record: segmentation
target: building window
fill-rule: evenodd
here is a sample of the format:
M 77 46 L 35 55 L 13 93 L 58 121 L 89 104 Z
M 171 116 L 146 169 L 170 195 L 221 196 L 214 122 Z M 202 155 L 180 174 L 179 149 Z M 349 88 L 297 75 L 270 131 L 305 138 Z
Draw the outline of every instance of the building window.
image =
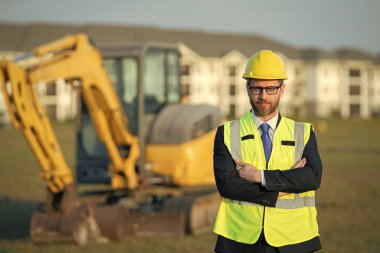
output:
M 234 66 L 229 66 L 229 76 L 233 77 L 236 76 L 236 67 Z
M 360 70 L 358 69 L 350 69 L 349 72 L 350 77 L 360 77 Z
M 299 107 L 294 107 L 294 114 L 295 116 L 299 116 L 301 111 L 301 108 Z
M 236 113 L 236 105 L 234 104 L 230 104 L 229 107 L 229 116 L 231 117 L 235 117 Z
M 188 65 L 181 65 L 181 75 L 187 76 L 190 75 L 190 66 Z
M 234 84 L 230 84 L 229 89 L 229 95 L 233 96 L 236 95 L 236 85 Z
M 300 69 L 297 67 L 296 66 L 294 70 L 295 76 L 296 76 L 300 75 Z
M 350 115 L 353 116 L 360 116 L 360 104 L 350 104 Z
M 350 95 L 360 95 L 360 86 L 356 85 L 351 85 L 350 88 Z
M 189 96 L 190 94 L 190 85 L 188 84 L 183 84 L 182 87 L 182 96 Z
M 56 83 L 50 83 L 45 87 L 47 87 L 46 90 L 46 95 L 51 96 L 55 96 L 56 94 Z

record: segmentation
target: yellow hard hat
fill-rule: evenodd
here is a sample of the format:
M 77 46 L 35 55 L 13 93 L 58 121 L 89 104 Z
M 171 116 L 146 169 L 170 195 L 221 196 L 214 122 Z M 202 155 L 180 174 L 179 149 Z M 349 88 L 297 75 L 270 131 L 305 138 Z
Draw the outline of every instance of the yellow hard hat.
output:
M 269 80 L 278 79 L 284 80 L 288 78 L 287 77 L 283 60 L 276 54 L 270 50 L 261 50 L 251 56 L 248 60 L 243 77 L 245 79 L 255 78 L 256 79 L 265 79 Z

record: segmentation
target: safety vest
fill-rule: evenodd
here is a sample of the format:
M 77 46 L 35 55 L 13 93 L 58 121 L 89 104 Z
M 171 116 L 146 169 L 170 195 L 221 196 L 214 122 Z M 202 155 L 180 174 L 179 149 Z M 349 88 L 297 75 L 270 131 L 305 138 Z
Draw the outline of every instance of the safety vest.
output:
M 257 204 L 223 198 L 216 219 L 214 227 L 214 232 L 222 236 L 241 243 L 252 244 L 257 241 L 263 229 L 265 237 L 268 243 L 275 247 L 280 247 L 286 245 L 300 243 L 311 239 L 318 235 L 318 227 L 316 218 L 317 214 L 315 206 L 315 191 L 308 191 L 298 194 L 289 194 L 279 198 L 278 199 L 275 207 L 267 207 Z M 258 130 L 253 121 L 251 113 L 247 113 L 238 120 L 226 122 L 224 125 L 224 142 L 234 160 L 238 159 L 254 165 L 259 169 L 275 170 L 288 170 L 301 158 L 305 146 L 309 139 L 312 125 L 308 123 L 296 122 L 283 116 L 275 131 L 273 138 L 273 146 L 271 156 L 267 165 L 266 161 L 262 141 Z

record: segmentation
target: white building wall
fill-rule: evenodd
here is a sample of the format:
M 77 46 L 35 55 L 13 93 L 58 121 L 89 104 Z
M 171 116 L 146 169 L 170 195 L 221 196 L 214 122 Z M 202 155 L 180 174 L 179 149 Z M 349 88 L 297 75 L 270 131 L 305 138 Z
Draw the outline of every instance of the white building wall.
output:
M 304 85 L 302 81 L 302 76 L 301 78 L 300 73 L 299 62 L 296 60 L 292 60 L 287 57 L 279 52 L 275 52 L 278 53 L 283 60 L 285 64 L 286 71 L 288 79 L 284 81 L 285 87 L 285 91 L 280 103 L 279 108 L 280 113 L 286 116 L 292 116 L 295 114 L 301 113 L 299 109 L 303 106 L 304 102 L 304 97 L 303 99 L 304 91 Z
M 335 60 L 319 60 L 317 65 L 315 67 L 315 94 L 314 92 L 316 106 L 315 111 L 317 116 L 322 117 L 326 117 L 330 116 L 333 112 L 337 111 L 339 107 L 339 102 L 341 97 L 340 93 L 340 89 L 341 81 L 339 75 L 339 63 Z
M 309 111 L 307 106 L 306 93 L 306 78 L 307 72 L 305 66 L 305 62 L 302 60 L 293 60 L 294 65 L 293 74 L 294 82 L 290 85 L 294 86 L 293 99 L 293 116 L 298 116 L 305 117 L 308 115 Z
M 194 91 L 195 91 L 192 95 L 191 102 L 198 104 L 205 104 L 203 103 L 214 105 L 218 105 L 219 101 L 219 97 L 217 93 L 217 86 L 219 82 L 220 77 L 222 73 L 221 67 L 216 58 L 203 58 L 199 63 L 199 70 L 193 78 L 193 84 L 195 88 Z
M 369 67 L 372 65 L 369 63 L 363 65 L 363 73 L 360 78 L 361 78 L 360 85 L 361 85 L 361 89 L 360 102 L 361 106 L 360 117 L 363 118 L 368 119 L 372 116 L 372 112 L 370 104 L 370 96 L 369 92 L 370 88 L 370 83 L 369 79 L 370 71 Z
M 349 93 L 349 86 L 347 85 L 349 81 L 349 77 L 347 73 L 348 69 L 343 66 L 342 65 L 339 71 L 340 73 L 341 82 L 340 91 L 341 97 L 340 108 L 341 116 L 344 118 L 349 118 L 350 116 L 350 110 L 349 106 L 350 102 Z
M 0 126 L 5 125 L 9 125 L 11 122 L 11 120 L 7 110 L 5 102 L 4 97 L 1 90 L 0 91 Z
M 359 61 L 347 60 L 341 62 L 341 69 L 340 73 L 343 81 L 342 82 L 341 93 L 342 91 L 341 113 L 342 117 L 347 118 L 354 116 L 358 116 L 361 118 L 367 118 L 371 117 L 372 112 L 370 104 L 370 97 L 369 93 L 370 87 L 369 75 L 372 67 L 370 62 L 366 61 Z M 360 87 L 360 94 L 356 95 L 354 94 L 350 94 L 350 86 L 357 85 Z M 353 115 L 351 107 L 354 105 L 360 105 L 360 110 L 359 115 Z M 360 77 L 354 77 L 350 76 L 350 70 L 356 70 L 360 71 Z
M 39 98 L 40 103 L 45 107 L 45 111 L 49 117 L 59 122 L 63 122 L 65 121 L 74 119 L 76 117 L 78 109 L 78 93 L 70 84 L 66 83 L 62 78 L 56 81 L 54 88 L 54 94 L 47 95 L 48 86 L 50 85 L 43 82 L 33 85 Z
M 222 90 L 221 99 L 222 111 L 225 115 L 229 115 L 232 117 L 237 118 L 250 110 L 249 98 L 247 97 L 246 82 L 242 77 L 247 59 L 247 57 L 238 51 L 234 50 L 225 55 L 221 58 L 223 69 L 223 78 L 221 90 Z M 235 85 L 235 95 L 230 95 L 230 85 Z M 233 112 L 230 111 L 230 105 L 235 105 L 235 111 Z M 234 68 L 235 70 L 234 76 L 230 74 L 230 68 Z
M 380 65 L 374 65 L 372 73 L 372 80 L 371 99 L 371 109 L 373 113 L 376 117 L 380 117 Z
M 75 118 L 78 108 L 78 93 L 72 87 L 72 86 L 67 83 L 63 80 L 59 80 L 57 81 L 56 92 L 56 103 L 55 105 L 57 109 L 56 112 L 56 116 L 55 116 L 57 121 L 61 122 Z
M 6 105 L 5 99 L 1 89 L 0 90 L 0 126 L 8 126 L 11 124 L 11 120 L 7 110 Z M 15 56 L 21 54 L 18 52 L 0 51 L 0 60 L 5 59 L 9 59 Z

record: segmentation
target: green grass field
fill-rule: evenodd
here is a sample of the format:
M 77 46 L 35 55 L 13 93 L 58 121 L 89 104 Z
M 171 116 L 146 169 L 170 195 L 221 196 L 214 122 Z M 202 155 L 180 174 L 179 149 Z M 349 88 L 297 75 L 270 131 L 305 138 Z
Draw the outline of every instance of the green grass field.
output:
M 380 176 L 380 120 L 374 120 L 368 121 L 331 119 L 326 121 L 327 131 L 323 133 L 320 121 L 311 121 L 315 124 L 320 151 L 324 166 L 324 171 L 322 185 L 317 194 L 318 217 L 323 247 L 322 253 L 337 253 L 380 252 L 380 222 L 378 214 L 380 210 L 380 185 L 377 181 Z M 196 236 L 187 236 L 178 240 L 157 238 L 153 239 L 135 238 L 104 244 L 80 247 L 70 244 L 52 244 L 36 245 L 31 242 L 28 235 L 29 221 L 37 203 L 44 200 L 45 185 L 39 177 L 39 168 L 37 162 L 23 137 L 19 131 L 14 129 L 0 129 L 0 253 L 9 252 L 114 252 L 132 253 L 137 252 L 145 253 L 152 252 L 186 252 L 193 253 L 213 252 L 216 236 L 209 232 Z M 74 134 L 74 123 L 54 125 L 63 149 L 70 165 L 74 165 L 75 157 Z

